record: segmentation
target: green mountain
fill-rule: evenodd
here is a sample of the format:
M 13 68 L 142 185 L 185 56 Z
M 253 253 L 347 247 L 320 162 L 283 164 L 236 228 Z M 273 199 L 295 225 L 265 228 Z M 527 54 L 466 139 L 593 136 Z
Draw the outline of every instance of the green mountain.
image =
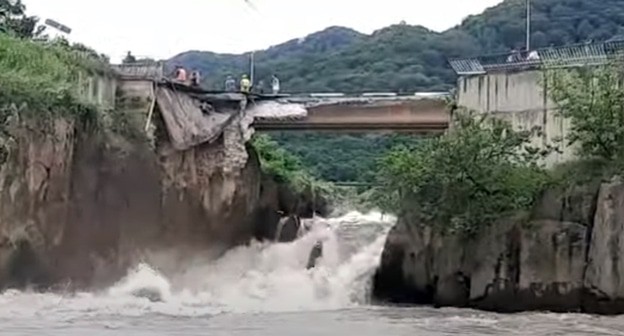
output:
M 525 36 L 525 0 L 508 0 L 480 14 L 468 17 L 459 25 L 441 33 L 432 31 L 424 27 L 398 24 L 381 29 L 369 35 L 362 34 L 348 28 L 332 27 L 301 39 L 288 41 L 255 54 L 257 78 L 269 84 L 272 73 L 276 73 L 282 82 L 283 90 L 290 92 L 302 92 L 339 91 L 343 92 L 386 91 L 406 92 L 448 90 L 454 85 L 454 74 L 448 66 L 446 58 L 501 52 L 524 46 Z M 532 42 L 534 47 L 605 40 L 624 34 L 624 0 L 532 0 Z M 176 56 L 170 61 L 201 71 L 208 87 L 219 89 L 227 74 L 239 75 L 249 71 L 249 54 L 235 55 L 196 51 L 189 51 Z
M 444 32 L 435 32 L 423 27 L 399 24 L 381 29 L 369 35 L 362 34 L 348 28 L 332 27 L 300 39 L 286 42 L 255 54 L 257 77 L 268 83 L 272 73 L 276 73 L 282 82 L 282 90 L 289 92 L 311 92 L 334 91 L 343 92 L 388 91 L 404 92 L 448 90 L 453 88 L 456 74 L 448 67 L 447 58 L 504 52 L 525 46 L 525 0 L 507 0 L 479 15 L 470 16 L 458 25 Z M 532 0 L 532 44 L 535 48 L 574 43 L 583 43 L 589 40 L 601 41 L 624 36 L 624 0 Z M 397 143 L 396 138 L 371 134 L 364 136 L 318 134 L 284 134 L 274 136 L 283 146 L 300 156 L 304 164 L 314 169 L 321 178 L 337 181 L 366 181 L 371 179 L 375 161 L 390 146 Z M 174 57 L 171 61 L 202 71 L 206 85 L 219 90 L 227 74 L 239 76 L 249 69 L 249 54 L 230 55 L 196 51 L 189 51 Z

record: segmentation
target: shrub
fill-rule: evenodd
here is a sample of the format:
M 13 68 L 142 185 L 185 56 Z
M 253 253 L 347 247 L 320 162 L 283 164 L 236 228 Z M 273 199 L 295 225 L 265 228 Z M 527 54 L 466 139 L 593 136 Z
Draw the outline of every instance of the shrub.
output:
M 479 117 L 460 113 L 454 123 L 452 131 L 444 136 L 424 141 L 414 148 L 397 148 L 381 160 L 378 178 L 381 186 L 376 191 L 378 204 L 385 210 L 396 213 L 409 212 L 418 216 L 420 222 L 444 233 L 459 233 L 470 237 L 506 213 L 531 207 L 540 191 L 548 181 L 548 175 L 537 163 L 541 153 L 529 146 L 531 132 L 516 132 L 505 122 L 483 116 Z
M 568 70 L 558 70 L 550 73 L 551 82 L 549 93 L 558 106 L 561 115 L 569 119 L 571 124 L 570 131 L 568 138 L 570 144 L 579 144 L 579 156 L 584 159 L 596 159 L 610 161 L 622 161 L 624 150 L 624 90 L 622 86 L 622 72 L 620 67 L 610 65 L 599 67 L 590 67 Z
M 276 142 L 267 135 L 256 135 L 252 140 L 251 144 L 258 154 L 262 169 L 266 173 L 272 176 L 276 181 L 288 184 L 294 191 L 302 193 L 309 192 L 316 197 L 321 197 L 328 198 L 333 196 L 334 192 L 333 185 L 327 182 L 321 181 L 304 168 L 298 158 L 283 148 Z

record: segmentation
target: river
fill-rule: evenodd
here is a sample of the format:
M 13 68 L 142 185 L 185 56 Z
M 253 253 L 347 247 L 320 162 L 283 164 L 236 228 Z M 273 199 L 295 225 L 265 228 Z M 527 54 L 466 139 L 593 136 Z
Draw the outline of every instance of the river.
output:
M 365 215 L 353 212 L 339 218 L 311 220 L 312 231 L 296 242 L 285 244 L 253 244 L 232 250 L 217 261 L 193 260 L 180 273 L 166 277 L 144 264 L 129 271 L 127 277 L 111 288 L 97 293 L 47 294 L 10 291 L 0 294 L 0 334 L 5 335 L 160 335 L 252 335 L 256 336 L 355 335 L 536 335 L 624 335 L 624 317 L 603 317 L 573 314 L 530 313 L 505 315 L 468 310 L 421 307 L 406 308 L 370 305 L 368 296 L 371 276 L 379 261 L 386 235 L 395 219 L 375 213 Z M 324 255 L 317 267 L 309 271 L 305 269 L 309 251 L 318 239 L 324 240 Z M 132 295 L 140 289 L 148 289 L 159 294 L 163 301 L 153 302 L 146 298 Z

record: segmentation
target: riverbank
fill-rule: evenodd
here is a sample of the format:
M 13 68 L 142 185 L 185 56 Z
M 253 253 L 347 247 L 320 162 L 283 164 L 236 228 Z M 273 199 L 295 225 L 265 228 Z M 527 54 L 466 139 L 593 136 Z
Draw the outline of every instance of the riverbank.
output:
M 470 239 L 455 235 L 442 235 L 425 226 L 415 218 L 403 217 L 389 235 L 380 266 L 375 278 L 375 297 L 395 302 L 474 308 L 499 312 L 517 312 L 531 310 L 547 310 L 559 312 L 577 312 L 607 314 L 624 314 L 624 285 L 620 276 L 624 270 L 620 257 L 622 249 L 619 238 L 624 236 L 624 182 L 615 178 L 612 182 L 582 186 L 566 190 L 548 189 L 530 212 L 500 220 Z
M 153 118 L 147 118 L 154 105 L 153 97 L 136 95 L 132 87 L 122 86 L 105 59 L 62 41 L 37 42 L 0 36 L 0 50 L 4 56 L 0 61 L 0 159 L 0 288 L 100 288 L 118 280 L 129 268 L 141 261 L 173 268 L 171 259 L 181 261 L 194 256 L 217 257 L 233 247 L 248 243 L 252 239 L 273 240 L 280 217 L 294 215 L 311 216 L 311 199 L 299 191 L 290 191 L 291 185 L 276 182 L 262 167 L 261 160 L 252 146 L 246 146 L 247 136 L 240 129 L 240 111 L 222 111 L 234 115 L 230 124 L 216 125 L 221 133 L 217 139 L 183 150 L 173 148 L 163 121 L 156 109 Z
M 314 236 L 304 237 L 293 243 L 277 244 L 254 244 L 234 249 L 218 261 L 189 260 L 184 272 L 163 275 L 145 268 L 131 270 L 126 279 L 103 291 L 70 293 L 40 293 L 9 291 L 0 294 L 0 319 L 3 323 L 3 331 L 10 333 L 36 334 L 46 330 L 62 330 L 63 334 L 80 335 L 88 332 L 94 335 L 105 335 L 114 331 L 139 334 L 164 335 L 185 330 L 186 334 L 201 335 L 210 330 L 211 334 L 270 335 L 325 335 L 333 333 L 367 335 L 425 335 L 438 336 L 455 334 L 470 335 L 507 335 L 522 330 L 522 335 L 537 336 L 559 333 L 574 336 L 602 334 L 617 335 L 624 325 L 623 318 L 574 314 L 527 313 L 523 314 L 497 314 L 468 309 L 416 307 L 374 306 L 369 304 L 367 280 L 378 264 L 385 233 L 393 221 L 379 222 L 380 215 L 352 213 L 341 218 L 316 219 L 323 224 L 328 224 L 334 229 L 330 234 L 337 249 L 327 249 L 331 256 L 320 268 L 305 270 L 308 249 L 315 241 Z M 128 294 L 132 289 L 150 286 L 165 289 L 168 294 L 165 301 L 155 302 Z
M 556 141 L 545 143 L 546 138 L 539 139 L 542 150 L 534 147 L 533 133 L 540 130 L 516 130 L 509 123 L 493 117 L 457 110 L 453 127 L 449 133 L 420 147 L 395 150 L 384 160 L 381 173 L 383 185 L 380 191 L 382 204 L 400 214 L 398 222 L 389 235 L 375 281 L 375 295 L 379 300 L 391 302 L 474 308 L 499 312 L 519 312 L 528 310 L 606 314 L 624 314 L 624 283 L 621 277 L 624 271 L 624 217 L 624 185 L 621 175 L 624 159 L 624 123 L 621 112 L 624 93 L 618 85 L 621 71 L 609 66 L 591 70 L 559 70 L 544 74 L 552 77 L 549 95 L 559 107 L 559 112 L 570 124 L 566 145 L 578 147 L 577 160 L 561 164 L 549 170 L 543 167 L 544 158 L 558 149 Z

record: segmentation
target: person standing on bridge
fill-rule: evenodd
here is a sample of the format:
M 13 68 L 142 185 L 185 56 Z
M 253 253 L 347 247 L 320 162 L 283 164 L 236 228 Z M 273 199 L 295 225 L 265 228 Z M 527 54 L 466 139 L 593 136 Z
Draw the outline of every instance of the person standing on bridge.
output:
M 195 87 L 199 87 L 201 82 L 200 75 L 199 71 L 193 71 L 191 74 L 190 78 L 191 86 Z
M 264 81 L 262 80 L 260 80 L 257 85 L 256 85 L 253 87 L 255 92 L 260 94 L 264 94 Z
M 271 81 L 272 88 L 272 92 L 275 96 L 276 95 L 279 93 L 280 89 L 280 82 L 277 76 L 274 74 L 272 77 L 272 83 Z
M 132 55 L 131 51 L 128 51 L 126 56 L 121 63 L 126 64 L 136 63 L 136 58 Z
M 175 80 L 181 83 L 186 83 L 187 81 L 187 71 L 180 65 L 176 65 L 174 75 Z
M 236 90 L 236 82 L 234 78 L 230 75 L 228 75 L 226 80 L 225 83 L 225 91 L 228 92 L 235 92 Z
M 245 74 L 244 74 L 240 82 L 240 91 L 244 93 L 250 93 L 251 87 L 251 83 L 247 75 Z

